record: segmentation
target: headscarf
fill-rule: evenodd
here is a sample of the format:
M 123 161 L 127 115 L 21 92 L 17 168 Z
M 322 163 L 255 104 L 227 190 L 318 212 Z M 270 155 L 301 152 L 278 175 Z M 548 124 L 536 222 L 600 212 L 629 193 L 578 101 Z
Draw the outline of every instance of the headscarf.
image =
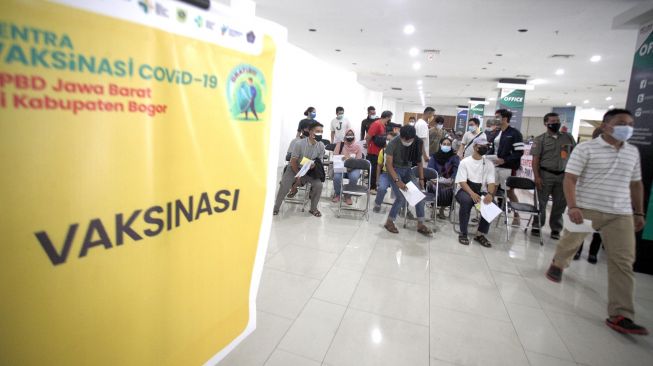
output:
M 450 158 L 456 154 L 456 153 L 452 148 L 449 152 L 445 153 L 440 148 L 435 154 L 435 159 L 440 166 L 444 167 L 444 165 L 448 162 Z M 452 143 L 453 141 L 448 137 L 446 137 L 440 140 L 440 145 L 444 140 L 448 140 Z

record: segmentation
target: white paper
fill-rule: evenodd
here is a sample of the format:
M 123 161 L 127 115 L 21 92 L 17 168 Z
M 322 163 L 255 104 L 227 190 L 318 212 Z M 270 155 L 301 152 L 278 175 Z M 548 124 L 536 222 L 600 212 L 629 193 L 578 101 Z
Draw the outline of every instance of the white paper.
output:
M 485 204 L 482 196 L 480 211 L 482 217 L 489 223 L 491 223 L 498 216 L 502 213 L 502 210 L 493 202 L 488 203 L 490 204 Z
M 406 183 L 407 191 L 400 190 L 404 196 L 409 204 L 409 205 L 414 206 L 416 205 L 425 198 L 424 193 L 412 182 Z
M 563 214 L 563 222 L 564 228 L 571 232 L 585 233 L 589 233 L 594 232 L 591 220 L 585 219 L 582 224 L 577 224 L 573 223 L 567 214 Z
M 333 155 L 332 157 L 333 165 L 333 169 L 335 173 L 344 173 L 347 171 L 346 170 L 344 166 L 343 155 Z
M 299 171 L 295 176 L 297 178 L 305 176 L 312 165 L 311 163 L 307 163 L 303 165 Z
M 498 156 L 496 155 L 485 155 L 485 158 L 490 161 L 493 162 L 495 162 L 498 158 Z

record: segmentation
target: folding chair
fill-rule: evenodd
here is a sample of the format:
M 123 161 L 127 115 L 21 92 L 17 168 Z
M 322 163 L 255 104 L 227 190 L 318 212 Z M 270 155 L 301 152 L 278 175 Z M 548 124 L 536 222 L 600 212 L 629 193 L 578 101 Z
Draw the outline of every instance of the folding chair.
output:
M 457 205 L 458 205 L 456 197 L 458 192 L 461 188 L 459 188 L 454 190 L 454 195 L 450 209 L 449 215 L 449 219 L 452 224 L 454 233 L 460 234 L 459 225 L 460 224 L 459 220 L 459 216 L 456 210 Z M 478 227 L 480 220 L 480 212 L 474 208 L 472 211 L 473 214 L 475 211 L 477 220 L 470 220 L 467 227 Z
M 357 170 L 361 170 L 361 176 L 358 183 L 350 182 L 344 184 L 345 175 L 341 181 L 340 197 L 337 216 L 339 218 L 342 210 L 346 210 L 362 212 L 369 222 L 370 189 L 369 180 L 364 180 L 363 177 L 367 171 L 368 175 L 371 170 L 371 165 L 369 161 L 364 159 L 347 159 L 344 163 L 345 169 Z M 358 197 L 362 196 L 366 196 L 366 204 L 365 209 L 360 209 L 356 207 L 348 207 L 350 206 L 343 207 L 344 196 L 345 194 Z
M 528 178 L 522 177 L 508 177 L 505 184 L 508 189 L 517 189 L 533 191 L 533 204 L 519 202 L 515 203 L 509 201 L 506 194 L 503 197 L 503 209 L 504 221 L 506 229 L 506 241 L 509 241 L 509 228 L 514 227 L 522 227 L 516 225 L 508 224 L 509 218 L 508 214 L 510 210 L 529 214 L 528 222 L 524 230 L 526 232 L 535 218 L 539 224 L 540 216 L 540 211 L 537 190 L 534 181 Z M 543 245 L 543 235 L 539 236 L 540 245 Z
M 436 184 L 436 193 L 426 192 L 422 192 L 425 194 L 424 203 L 433 203 L 433 214 L 437 210 L 438 202 L 437 204 L 439 187 L 439 181 Z M 426 183 L 426 181 L 435 180 L 437 181 L 439 179 L 439 175 L 437 171 L 433 169 L 429 168 L 423 168 L 424 179 Z M 408 213 L 408 202 L 405 203 L 404 228 L 408 227 L 407 226 L 407 222 L 408 218 L 407 211 Z M 418 177 L 419 168 L 414 166 L 411 170 L 413 176 Z M 435 220 L 433 220 L 433 225 L 435 230 Z

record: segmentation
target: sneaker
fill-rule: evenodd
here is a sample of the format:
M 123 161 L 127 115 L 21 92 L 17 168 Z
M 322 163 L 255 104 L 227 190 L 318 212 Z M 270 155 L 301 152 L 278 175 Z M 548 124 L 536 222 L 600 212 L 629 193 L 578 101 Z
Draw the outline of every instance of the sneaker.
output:
M 606 319 L 606 325 L 616 331 L 623 334 L 648 335 L 649 333 L 646 328 L 635 323 L 631 319 L 621 316 L 617 316 Z
M 595 255 L 589 255 L 587 261 L 592 264 L 596 264 L 597 262 L 597 256 Z
M 551 264 L 546 274 L 546 277 L 550 280 L 557 283 L 560 283 L 562 278 L 563 269 L 558 267 L 553 264 Z
M 579 251 L 577 251 L 574 255 L 573 260 L 579 260 L 581 256 L 581 252 Z
M 379 205 L 375 205 L 373 208 L 373 212 L 378 213 L 380 212 L 381 208 L 381 206 Z
M 376 189 L 371 189 L 370 192 L 371 195 L 376 195 L 377 193 Z
M 337 195 L 333 197 L 332 200 L 333 203 L 338 203 L 340 201 L 340 197 L 341 196 Z
M 551 234 L 551 239 L 554 240 L 559 240 L 560 238 L 560 233 L 557 231 L 552 231 Z
M 535 237 L 540 237 L 540 229 L 538 228 L 532 228 L 531 231 L 531 235 Z

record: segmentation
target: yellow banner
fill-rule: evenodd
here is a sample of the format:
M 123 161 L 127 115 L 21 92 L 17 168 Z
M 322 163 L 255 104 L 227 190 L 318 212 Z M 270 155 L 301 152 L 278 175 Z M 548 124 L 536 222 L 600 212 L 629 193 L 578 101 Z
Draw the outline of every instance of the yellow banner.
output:
M 272 40 L 248 29 L 237 29 L 212 21 L 175 1 L 91 1 L 78 3 L 101 3 L 103 8 L 134 6 L 127 18 L 144 18 L 141 23 L 110 14 L 47 2 L 5 0 L 0 3 L 0 189 L 0 365 L 202 365 L 243 332 L 249 322 L 250 287 L 266 194 L 271 106 L 271 81 L 275 50 Z M 231 41 L 262 45 L 259 53 L 224 47 Z M 149 26 L 169 22 L 170 30 Z M 188 37 L 189 31 L 203 34 L 201 38 Z

